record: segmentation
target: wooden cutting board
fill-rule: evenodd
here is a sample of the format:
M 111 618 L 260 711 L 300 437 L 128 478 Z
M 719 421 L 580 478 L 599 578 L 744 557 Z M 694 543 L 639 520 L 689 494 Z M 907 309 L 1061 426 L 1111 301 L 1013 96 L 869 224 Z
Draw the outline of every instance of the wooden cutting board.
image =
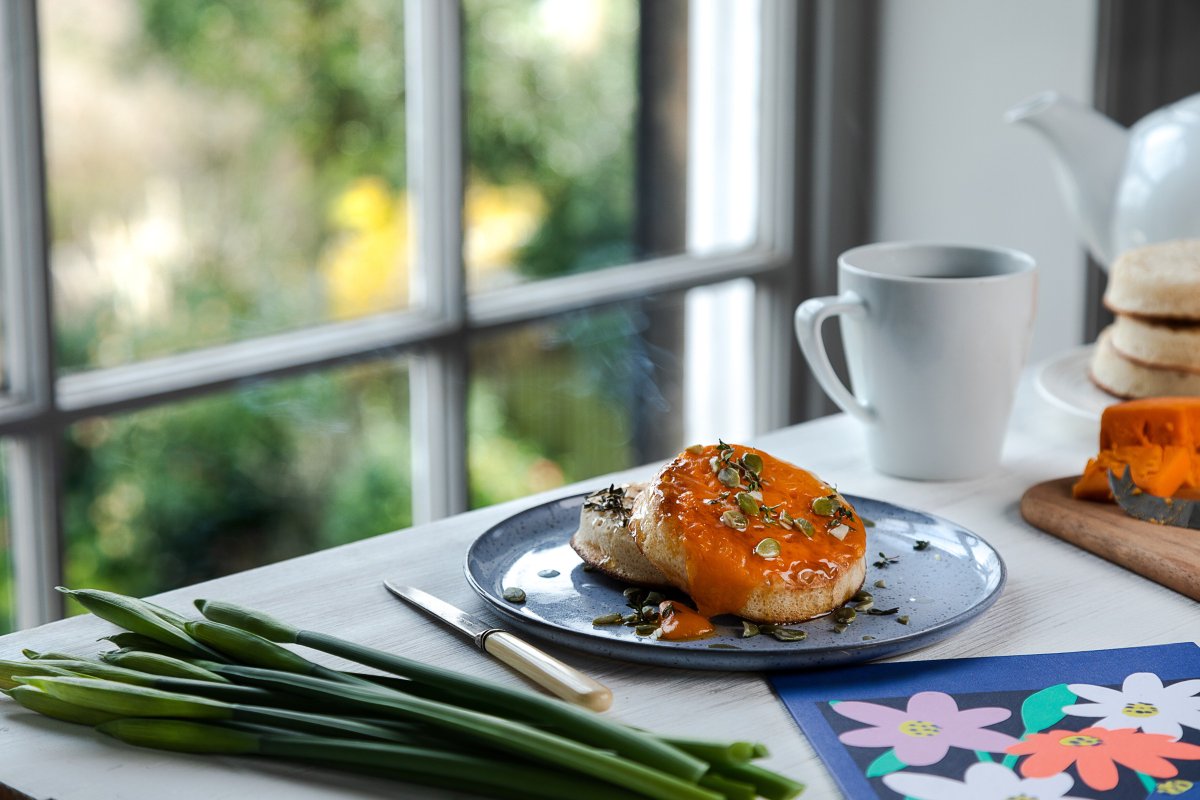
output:
M 1114 504 L 1076 500 L 1071 497 L 1071 487 L 1078 477 L 1070 477 L 1040 483 L 1026 490 L 1019 508 L 1024 519 L 1036 527 L 1196 600 L 1200 600 L 1200 530 L 1154 524 L 1130 517 Z

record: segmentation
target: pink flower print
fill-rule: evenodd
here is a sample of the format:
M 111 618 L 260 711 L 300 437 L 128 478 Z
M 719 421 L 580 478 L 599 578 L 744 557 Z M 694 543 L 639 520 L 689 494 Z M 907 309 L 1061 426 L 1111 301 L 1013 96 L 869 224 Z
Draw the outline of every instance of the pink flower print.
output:
M 841 734 L 838 739 L 846 745 L 862 747 L 892 747 L 898 760 L 909 766 L 927 766 L 939 762 L 952 747 L 989 752 L 1001 752 L 1018 741 L 1015 737 L 985 728 L 1010 718 L 1012 711 L 994 706 L 960 711 L 954 698 L 942 692 L 922 692 L 911 696 L 904 711 L 873 703 L 850 701 L 833 704 L 833 710 L 846 717 L 875 727 L 857 729 Z

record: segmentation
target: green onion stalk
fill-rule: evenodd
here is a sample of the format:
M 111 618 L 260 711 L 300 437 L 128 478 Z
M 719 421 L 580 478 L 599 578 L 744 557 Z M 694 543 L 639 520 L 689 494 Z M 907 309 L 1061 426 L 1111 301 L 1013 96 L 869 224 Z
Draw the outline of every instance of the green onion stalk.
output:
M 504 798 L 531 798 L 535 800 L 558 800 L 568 797 L 580 800 L 617 800 L 637 797 L 631 793 L 582 781 L 569 775 L 523 764 L 508 764 L 480 757 L 409 746 L 370 742 L 355 742 L 329 738 L 252 732 L 187 721 L 152 719 L 123 719 L 98 725 L 100 731 L 131 744 L 186 752 L 269 756 L 360 768 L 426 785 L 477 792 Z
M 552 726 L 578 740 L 597 747 L 604 748 L 694 783 L 709 769 L 706 762 L 640 731 L 607 721 L 593 713 L 548 697 L 498 685 L 320 633 L 298 629 L 261 612 L 228 603 L 198 600 L 195 605 L 206 618 L 251 632 L 271 641 L 298 644 L 435 687 L 464 705 L 480 705 L 492 713 L 500 709 L 515 717 Z
M 768 755 L 764 746 L 749 742 L 718 742 L 662 736 L 632 728 L 543 695 L 500 686 L 316 632 L 298 629 L 257 611 L 218 601 L 195 601 L 205 620 L 192 620 L 146 601 L 94 590 L 64 591 L 97 615 L 127 630 L 105 637 L 118 648 L 93 659 L 61 653 L 27 653 L 31 662 L 0 661 L 0 689 L 26 708 L 63 721 L 92 726 L 129 743 L 166 749 L 295 759 L 502 798 L 658 798 L 662 800 L 789 800 L 801 792 L 804 786 L 750 762 Z M 300 644 L 389 674 L 380 676 L 328 669 L 281 645 Z

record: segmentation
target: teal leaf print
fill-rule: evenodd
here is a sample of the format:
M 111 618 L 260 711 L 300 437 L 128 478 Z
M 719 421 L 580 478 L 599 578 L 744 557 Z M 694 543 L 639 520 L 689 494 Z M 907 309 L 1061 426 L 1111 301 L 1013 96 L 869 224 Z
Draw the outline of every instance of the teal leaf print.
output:
M 1029 696 L 1023 703 L 1021 709 L 1021 716 L 1027 735 L 1047 729 L 1061 721 L 1065 716 L 1063 708 L 1076 702 L 1077 696 L 1068 689 L 1066 684 L 1058 684 L 1044 689 Z
M 907 765 L 896 757 L 894 749 L 889 749 L 874 760 L 866 769 L 865 773 L 867 778 L 872 778 L 879 777 L 904 769 Z

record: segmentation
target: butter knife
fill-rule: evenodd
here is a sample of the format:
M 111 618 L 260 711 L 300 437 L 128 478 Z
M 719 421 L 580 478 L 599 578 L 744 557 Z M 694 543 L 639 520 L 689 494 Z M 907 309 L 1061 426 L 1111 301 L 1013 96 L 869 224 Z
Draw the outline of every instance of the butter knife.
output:
M 384 579 L 384 586 L 389 592 L 413 606 L 439 619 L 460 633 L 466 635 L 482 650 L 562 699 L 595 711 L 605 711 L 612 703 L 612 691 L 583 673 L 551 656 L 507 631 L 497 628 L 418 588 L 396 584 Z

